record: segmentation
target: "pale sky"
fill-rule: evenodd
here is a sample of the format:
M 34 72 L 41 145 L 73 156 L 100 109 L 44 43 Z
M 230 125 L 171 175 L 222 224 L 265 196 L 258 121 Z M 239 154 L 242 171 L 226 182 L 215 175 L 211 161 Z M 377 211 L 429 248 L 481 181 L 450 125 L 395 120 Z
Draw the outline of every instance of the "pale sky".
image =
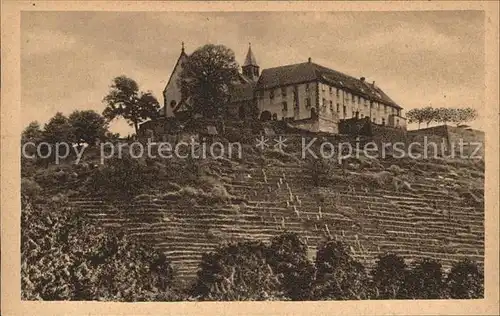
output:
M 76 109 L 92 109 L 101 113 L 105 106 L 101 101 L 108 91 L 113 78 L 124 74 L 136 80 L 143 91 L 151 90 L 163 105 L 162 92 L 180 52 L 181 42 L 185 41 L 187 54 L 206 43 L 223 44 L 234 50 L 238 62 L 242 64 L 250 41 L 261 69 L 283 65 L 304 62 L 310 57 L 317 63 L 356 77 L 364 76 L 369 83 L 373 81 L 406 110 L 430 105 L 436 107 L 474 107 L 481 113 L 484 105 L 484 14 L 480 11 L 372 12 L 250 12 L 199 13 L 178 12 L 22 12 L 21 34 L 22 123 L 26 125 L 34 120 L 44 123 L 58 111 L 68 114 Z M 113 131 L 126 135 L 134 131 L 122 119 L 111 125 Z M 474 128 L 481 128 L 481 117 L 471 124 Z

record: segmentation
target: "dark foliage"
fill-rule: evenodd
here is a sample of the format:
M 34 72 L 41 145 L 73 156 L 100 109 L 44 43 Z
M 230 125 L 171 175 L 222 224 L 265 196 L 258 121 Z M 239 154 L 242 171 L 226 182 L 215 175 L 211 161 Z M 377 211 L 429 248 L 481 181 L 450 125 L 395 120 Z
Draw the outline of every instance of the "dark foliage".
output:
M 384 299 L 402 299 L 407 298 L 407 283 L 409 271 L 404 259 L 394 254 L 386 254 L 379 257 L 372 272 L 372 279 L 375 292 L 375 298 Z
M 268 253 L 267 257 L 268 262 L 275 272 L 279 275 L 282 288 L 283 294 L 292 300 L 305 300 L 310 299 L 314 278 L 315 270 L 313 265 L 307 257 L 307 246 L 303 239 L 296 233 L 284 233 L 273 238 L 268 248 Z
M 463 260 L 453 265 L 448 275 L 446 280 L 449 298 L 457 299 L 475 299 L 484 297 L 484 274 L 477 265 L 477 264 L 469 260 Z
M 29 300 L 97 300 L 130 301 L 175 300 L 179 298 L 171 288 L 173 273 L 168 260 L 162 255 L 152 249 L 130 241 L 125 234 L 114 232 L 107 232 L 89 223 L 65 205 L 64 201 L 55 199 L 34 205 L 27 197 L 29 193 L 23 194 L 21 224 L 21 277 L 22 299 Z
M 418 299 L 438 299 L 443 297 L 445 289 L 444 288 L 442 265 L 436 260 L 425 258 L 414 263 L 409 273 L 409 277 L 406 285 L 409 298 Z
M 356 299 L 365 299 L 369 297 L 370 293 L 368 277 L 362 264 L 356 261 L 345 244 L 338 241 L 329 240 L 318 249 L 316 259 L 316 276 L 314 292 L 315 299 L 333 299 L 337 300 Z
M 74 137 L 77 142 L 83 141 L 91 145 L 95 144 L 96 140 L 104 140 L 107 130 L 108 126 L 106 121 L 104 117 L 94 111 L 90 110 L 84 111 L 75 111 L 70 114 L 69 118 L 69 122 L 73 129 Z
M 192 290 L 192 295 L 201 300 L 269 300 L 284 298 L 280 292 L 279 279 L 267 262 L 266 257 L 267 249 L 266 245 L 260 242 L 252 242 L 241 242 L 220 247 L 213 252 L 204 255 L 201 262 L 197 280 Z
M 155 164 L 151 161 L 147 159 L 136 159 L 125 154 L 122 158 L 117 157 L 113 157 L 107 160 L 92 171 L 85 184 L 86 191 L 103 193 L 111 197 L 127 198 L 131 198 L 152 188 L 154 184 L 159 182 L 165 176 L 167 171 L 163 165 Z
M 139 124 L 149 119 L 154 119 L 158 117 L 160 106 L 157 100 L 152 94 L 151 92 L 141 92 L 137 83 L 132 79 L 125 76 L 121 76 L 114 78 L 109 93 L 103 99 L 107 106 L 103 112 L 103 116 L 109 121 L 119 117 L 124 118 L 130 126 L 133 126 L 137 135 L 139 127 Z
M 211 118 L 216 118 L 222 116 L 226 111 L 226 107 L 230 97 L 230 90 L 238 75 L 238 65 L 235 59 L 234 51 L 222 45 L 207 44 L 199 48 L 190 55 L 183 68 L 179 81 L 183 95 L 191 99 L 193 107 L 192 110 L 194 114 L 200 114 L 204 117 Z

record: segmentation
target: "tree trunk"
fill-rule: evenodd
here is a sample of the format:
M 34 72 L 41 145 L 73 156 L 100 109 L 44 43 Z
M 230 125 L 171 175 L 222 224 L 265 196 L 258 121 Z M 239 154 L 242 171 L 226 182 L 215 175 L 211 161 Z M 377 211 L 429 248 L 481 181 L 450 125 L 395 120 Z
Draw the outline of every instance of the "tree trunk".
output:
M 133 123 L 134 123 L 134 126 L 136 137 L 138 136 L 138 124 L 135 120 Z

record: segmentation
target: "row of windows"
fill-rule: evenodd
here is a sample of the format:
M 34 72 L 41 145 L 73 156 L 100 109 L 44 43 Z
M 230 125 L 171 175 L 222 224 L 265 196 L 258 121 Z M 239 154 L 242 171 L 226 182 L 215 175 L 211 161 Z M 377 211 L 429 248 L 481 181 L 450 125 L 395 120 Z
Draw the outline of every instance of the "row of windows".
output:
M 365 99 L 360 96 L 355 95 L 345 91 L 344 98 L 344 102 L 350 102 L 355 105 L 363 105 L 366 107 L 368 107 L 370 103 L 368 99 Z M 340 89 L 329 86 L 330 94 L 332 94 L 335 89 L 337 98 L 341 97 L 340 96 Z M 293 90 L 294 102 L 298 97 L 298 86 L 294 86 Z M 287 87 L 281 87 L 280 89 L 282 98 L 287 96 Z M 380 109 L 380 103 L 374 102 L 371 105 L 372 108 Z M 275 97 L 275 90 L 271 90 L 269 96 L 272 101 Z M 384 108 L 384 112 L 387 113 L 388 111 L 388 106 L 383 104 Z M 263 89 L 260 93 L 260 97 L 262 98 L 264 97 L 264 93 Z M 306 91 L 309 91 L 310 85 L 306 83 Z M 396 112 L 394 108 L 391 108 L 391 112 L 394 114 Z M 325 86 L 323 83 L 322 88 L 325 92 Z
M 284 111 L 288 111 L 288 105 L 287 101 L 283 101 L 282 104 L 282 110 Z M 306 98 L 306 108 L 310 108 L 311 106 L 311 98 Z M 334 109 L 332 100 L 330 100 L 329 103 L 330 112 L 333 112 Z M 327 104 L 327 100 L 323 97 L 323 108 L 326 108 Z M 340 112 L 340 103 L 336 103 L 336 112 Z M 299 107 L 299 103 L 296 99 L 294 103 L 295 104 L 295 108 L 298 109 Z M 343 107 L 343 113 L 345 114 L 347 108 L 345 104 Z M 384 113 L 387 113 L 387 106 L 384 105 Z M 392 108 L 392 112 L 394 115 L 395 110 L 396 109 Z

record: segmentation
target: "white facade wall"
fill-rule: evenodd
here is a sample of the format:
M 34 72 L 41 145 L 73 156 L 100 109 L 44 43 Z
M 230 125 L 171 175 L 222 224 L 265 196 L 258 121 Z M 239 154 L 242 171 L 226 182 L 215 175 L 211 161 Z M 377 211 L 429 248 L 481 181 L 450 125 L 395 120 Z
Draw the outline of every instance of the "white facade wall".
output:
M 283 118 L 293 118 L 296 120 L 306 119 L 311 117 L 311 108 L 316 107 L 317 101 L 317 82 L 311 82 L 291 85 L 258 91 L 256 95 L 258 107 L 260 112 L 269 111 L 272 115 L 276 114 L 277 119 L 280 120 Z M 295 94 L 297 97 L 297 104 L 294 97 L 294 92 L 297 91 Z M 284 109 L 284 102 L 286 102 L 286 112 Z
M 295 120 L 299 120 L 311 118 L 311 108 L 316 108 L 316 113 L 321 117 L 323 122 L 320 127 L 321 130 L 332 130 L 330 126 L 323 125 L 335 124 L 341 119 L 347 119 L 355 117 L 357 111 L 359 114 L 359 118 L 370 117 L 373 123 L 380 124 L 384 124 L 390 126 L 405 125 L 404 119 L 401 112 L 397 108 L 374 101 L 370 104 L 369 100 L 361 96 L 351 93 L 350 91 L 320 82 L 309 82 L 257 91 L 257 102 L 260 113 L 267 111 L 271 112 L 271 116 L 276 115 L 277 120 L 281 120 L 284 118 L 292 118 Z M 298 107 L 294 100 L 294 91 L 297 91 Z M 394 115 L 398 116 L 402 119 L 394 118 Z M 286 111 L 284 103 L 286 101 Z

